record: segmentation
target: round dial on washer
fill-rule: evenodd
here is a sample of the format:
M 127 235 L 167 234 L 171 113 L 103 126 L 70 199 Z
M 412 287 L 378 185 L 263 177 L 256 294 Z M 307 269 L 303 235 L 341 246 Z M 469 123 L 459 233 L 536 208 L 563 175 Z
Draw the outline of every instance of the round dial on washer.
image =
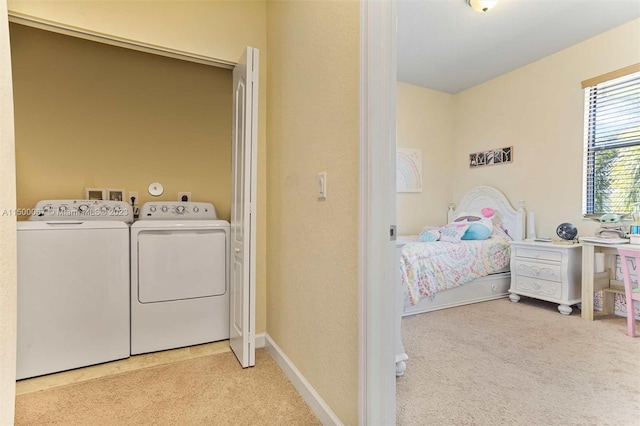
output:
M 108 208 L 106 206 L 102 206 L 100 209 L 100 211 L 102 215 L 106 215 L 108 211 Z
M 161 212 L 166 212 L 168 211 L 168 207 L 166 206 L 162 206 L 161 210 L 163 211 Z
M 85 204 L 83 204 L 78 207 L 78 210 L 83 213 L 87 212 L 89 210 L 89 206 Z
M 176 212 L 179 214 L 183 214 L 185 211 L 185 207 L 183 206 L 177 206 L 176 208 Z
M 156 208 L 155 206 L 151 206 L 149 210 L 153 213 L 154 212 L 156 212 Z
M 196 206 L 193 207 L 193 212 L 196 213 L 200 212 L 199 211 L 199 208 Z

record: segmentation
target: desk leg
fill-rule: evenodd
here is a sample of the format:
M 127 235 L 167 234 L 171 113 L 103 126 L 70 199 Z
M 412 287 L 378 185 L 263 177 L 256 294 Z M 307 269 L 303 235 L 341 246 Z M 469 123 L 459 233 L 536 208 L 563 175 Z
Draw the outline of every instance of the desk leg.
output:
M 617 249 L 609 249 L 605 251 L 605 265 L 609 272 L 609 281 L 605 287 L 610 287 L 611 280 L 615 280 L 616 269 L 616 265 Z M 602 303 L 603 301 L 602 312 L 604 314 L 615 314 L 615 293 L 607 291 L 602 291 Z M 595 289 L 599 290 L 602 288 L 598 285 Z
M 593 320 L 594 290 L 594 254 L 595 250 L 593 245 L 585 244 L 582 248 L 582 287 L 581 291 L 582 295 L 581 300 L 581 318 L 587 320 Z

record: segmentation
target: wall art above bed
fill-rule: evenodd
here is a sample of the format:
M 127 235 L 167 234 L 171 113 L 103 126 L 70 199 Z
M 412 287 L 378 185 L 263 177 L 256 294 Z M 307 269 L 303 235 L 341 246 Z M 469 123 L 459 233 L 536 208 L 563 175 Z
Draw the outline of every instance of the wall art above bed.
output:
M 483 166 L 510 163 L 513 161 L 513 147 L 507 147 L 503 148 L 500 148 L 469 154 L 469 164 L 470 168 L 482 167 Z
M 420 149 L 397 148 L 396 153 L 396 192 L 422 192 L 422 158 Z

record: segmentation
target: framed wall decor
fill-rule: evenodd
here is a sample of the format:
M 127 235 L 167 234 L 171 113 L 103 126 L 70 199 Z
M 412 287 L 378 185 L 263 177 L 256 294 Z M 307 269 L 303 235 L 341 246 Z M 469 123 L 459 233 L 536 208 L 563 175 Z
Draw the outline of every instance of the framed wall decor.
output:
M 85 188 L 85 199 L 88 200 L 105 200 L 106 198 L 106 190 L 101 188 Z
M 469 154 L 469 167 L 472 168 L 507 163 L 511 163 L 513 160 L 513 147 L 508 147 L 495 149 Z
M 419 149 L 397 148 L 396 155 L 396 192 L 422 192 L 422 165 L 421 150 Z
M 122 201 L 125 199 L 124 196 L 125 190 L 123 189 L 107 189 L 107 198 L 105 199 L 112 201 Z

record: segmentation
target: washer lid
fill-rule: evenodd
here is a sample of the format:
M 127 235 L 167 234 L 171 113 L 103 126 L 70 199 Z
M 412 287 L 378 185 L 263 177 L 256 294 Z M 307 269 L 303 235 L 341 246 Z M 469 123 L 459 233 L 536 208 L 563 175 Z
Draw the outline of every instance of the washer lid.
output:
M 126 222 L 118 221 L 85 221 L 79 220 L 75 221 L 65 220 L 57 220 L 53 219 L 48 221 L 41 220 L 35 221 L 17 221 L 17 231 L 35 231 L 48 230 L 52 231 L 69 230 L 84 230 L 107 229 L 123 229 L 128 230 L 129 226 Z
M 174 230 L 178 231 L 182 229 L 224 229 L 228 230 L 230 226 L 229 222 L 222 220 L 145 220 L 139 220 L 131 225 L 131 229 L 151 229 Z

